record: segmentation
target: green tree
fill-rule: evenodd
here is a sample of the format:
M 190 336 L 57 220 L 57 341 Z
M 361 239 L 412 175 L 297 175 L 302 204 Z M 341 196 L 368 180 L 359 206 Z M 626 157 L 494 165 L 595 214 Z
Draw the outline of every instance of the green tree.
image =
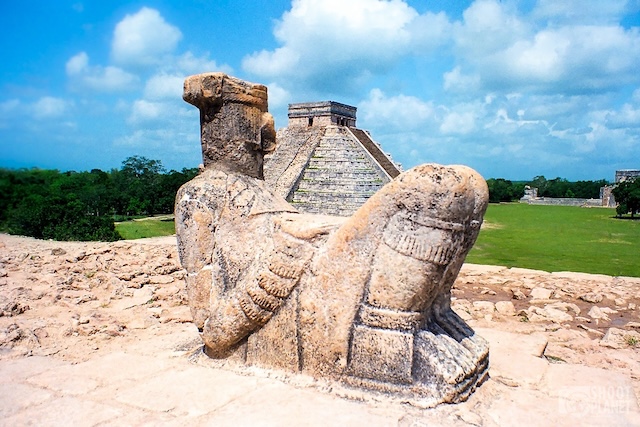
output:
M 598 180 L 596 181 L 578 181 L 573 183 L 572 190 L 576 198 L 585 198 L 587 199 L 592 198 L 596 199 L 600 197 L 600 189 L 605 186 L 609 184 L 609 182 L 605 180 Z
M 511 201 L 511 197 L 512 193 L 511 189 L 512 185 L 511 181 L 506 180 L 502 178 L 495 179 L 491 178 L 487 180 L 487 184 L 489 191 L 489 201 L 492 203 L 506 202 Z
M 128 197 L 125 204 L 127 215 L 131 215 L 152 214 L 157 212 L 156 206 L 161 195 L 161 190 L 160 186 L 161 176 L 165 171 L 161 161 L 157 160 L 151 160 L 145 157 L 139 156 L 133 156 L 124 160 L 121 167 L 123 189 Z
M 634 180 L 629 180 L 619 183 L 612 191 L 613 194 L 618 205 L 616 212 L 619 217 L 630 212 L 632 219 L 635 214 L 640 212 L 640 179 L 636 179 Z
M 64 206 L 64 212 L 58 217 L 58 221 L 45 229 L 43 237 L 57 240 L 100 241 L 114 241 L 122 238 L 115 229 L 113 221 L 107 216 L 97 216 L 86 213 L 87 207 L 78 199 L 67 201 Z
M 565 197 L 570 187 L 570 184 L 567 179 L 558 177 L 547 181 L 545 187 L 544 192 L 539 191 L 539 196 L 544 197 L 560 198 Z
M 90 214 L 86 205 L 73 194 L 52 194 L 47 197 L 35 194 L 26 197 L 10 212 L 9 231 L 13 234 L 25 235 L 41 239 L 88 241 L 92 240 L 113 241 L 121 238 L 115 229 L 113 222 L 108 216 L 99 216 Z
M 540 197 L 544 197 L 547 192 L 548 186 L 548 182 L 544 176 L 537 176 L 533 178 L 533 180 L 528 183 L 527 183 L 530 187 L 534 187 L 538 189 L 538 196 Z
M 571 182 L 564 178 L 559 177 L 548 180 L 543 176 L 536 176 L 533 180 L 527 183 L 532 187 L 538 188 L 538 197 L 567 198 L 583 198 L 587 199 L 592 198 L 596 199 L 600 197 L 600 189 L 609 183 L 605 180 L 591 181 L 583 181 Z
M 50 215 L 45 198 L 38 194 L 33 194 L 24 198 L 9 212 L 8 231 L 12 234 L 24 235 L 42 239 L 44 230 L 50 219 Z

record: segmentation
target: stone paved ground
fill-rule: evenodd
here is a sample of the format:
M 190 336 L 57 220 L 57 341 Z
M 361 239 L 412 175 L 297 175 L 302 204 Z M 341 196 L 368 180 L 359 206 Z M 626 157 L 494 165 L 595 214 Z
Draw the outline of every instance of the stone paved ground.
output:
M 223 365 L 201 355 L 197 335 L 184 302 L 183 279 L 170 238 L 109 244 L 44 242 L 1 235 L 0 244 L 0 426 L 44 425 L 85 426 L 133 425 L 246 426 L 318 425 L 379 426 L 517 426 L 640 425 L 638 398 L 640 347 L 634 346 L 637 317 L 638 282 L 631 279 L 583 275 L 557 274 L 467 265 L 456 285 L 454 307 L 491 344 L 491 377 L 466 402 L 456 405 L 441 405 L 433 409 L 419 409 L 372 395 L 363 401 L 341 397 L 350 391 L 306 378 L 288 376 L 281 373 Z M 608 320 L 592 310 L 596 305 Z M 623 332 L 610 334 L 612 328 Z

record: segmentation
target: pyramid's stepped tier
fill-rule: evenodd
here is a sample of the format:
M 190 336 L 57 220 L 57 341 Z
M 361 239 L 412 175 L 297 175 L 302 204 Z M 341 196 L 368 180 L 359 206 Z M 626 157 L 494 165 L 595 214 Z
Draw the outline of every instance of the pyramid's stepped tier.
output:
M 293 127 L 278 130 L 277 135 L 277 144 L 276 151 L 272 154 L 265 156 L 264 174 L 265 180 L 274 191 L 283 197 L 287 198 L 294 188 L 315 149 L 324 134 L 324 127 L 311 127 L 307 128 Z
M 371 169 L 365 170 L 352 170 L 348 172 L 333 171 L 324 169 L 323 170 L 312 168 L 308 168 L 304 171 L 307 179 L 324 180 L 324 182 L 341 180 L 339 178 L 344 178 L 339 182 L 343 185 L 352 180 L 356 180 L 365 182 L 370 181 L 377 181 L 388 182 L 388 179 L 386 180 L 378 174 L 372 174 Z
M 307 165 L 288 200 L 298 209 L 304 212 L 349 216 L 354 212 L 371 196 L 390 180 L 373 158 L 352 135 L 345 126 L 327 126 L 324 135 L 310 157 Z
M 399 175 L 401 172 L 400 168 L 394 163 L 370 137 L 368 133 L 360 129 L 354 128 L 349 128 L 350 132 L 355 136 L 376 161 L 392 179 Z
M 303 191 L 332 192 L 354 192 L 371 195 L 380 189 L 384 182 L 378 178 L 367 177 L 367 179 L 363 179 L 356 177 L 353 179 L 344 179 L 343 177 L 329 178 L 322 177 L 316 178 L 306 176 L 300 183 L 298 189 Z
M 359 192 L 329 191 L 308 191 L 302 190 L 295 193 L 293 204 L 298 207 L 302 204 L 308 204 L 312 205 L 321 204 L 335 204 L 340 206 L 344 205 L 355 206 L 359 207 L 366 202 L 373 193 Z

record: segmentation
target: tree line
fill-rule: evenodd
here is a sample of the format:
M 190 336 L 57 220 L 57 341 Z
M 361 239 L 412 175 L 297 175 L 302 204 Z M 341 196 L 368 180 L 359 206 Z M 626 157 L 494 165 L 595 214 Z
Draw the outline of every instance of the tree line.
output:
M 173 212 L 175 195 L 180 186 L 198 174 L 198 168 L 166 171 L 160 160 L 152 160 L 137 155 L 124 160 L 121 167 L 107 172 L 97 169 L 85 172 L 32 169 L 0 169 L 0 231 L 43 239 L 88 241 L 92 240 L 111 241 L 120 239 L 113 221 L 144 215 L 168 214 Z M 543 176 L 538 176 L 530 181 L 512 181 L 501 178 L 487 180 L 490 202 L 506 202 L 515 201 L 523 197 L 525 185 L 538 188 L 538 197 L 551 197 L 599 198 L 601 186 L 608 185 L 607 180 L 570 182 L 563 178 L 547 179 Z M 614 191 L 614 196 L 619 203 L 618 215 L 640 213 L 640 179 L 621 184 Z
M 538 188 L 538 197 L 563 198 L 573 198 L 596 199 L 600 197 L 600 188 L 609 184 L 607 180 L 587 181 L 581 181 L 571 182 L 566 179 L 560 177 L 548 180 L 543 176 L 536 176 L 530 181 L 512 181 L 501 178 L 491 178 L 487 180 L 490 202 L 494 203 L 516 201 L 523 197 L 525 186 Z
M 197 175 L 198 168 L 166 171 L 160 160 L 152 160 L 139 156 L 132 156 L 123 161 L 121 168 L 107 172 L 97 169 L 85 172 L 32 169 L 0 169 L 0 231 L 43 239 L 89 241 L 93 240 L 112 241 L 121 239 L 114 226 L 114 221 L 141 215 L 167 214 L 173 212 L 175 194 L 180 186 Z

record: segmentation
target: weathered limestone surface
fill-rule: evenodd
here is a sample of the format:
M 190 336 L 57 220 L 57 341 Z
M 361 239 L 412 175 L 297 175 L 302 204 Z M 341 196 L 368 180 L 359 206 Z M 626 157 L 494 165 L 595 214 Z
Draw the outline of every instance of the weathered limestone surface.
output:
M 423 165 L 403 173 L 371 197 L 351 218 L 300 214 L 263 182 L 263 155 L 274 148 L 273 122 L 267 111 L 266 89 L 216 72 L 189 77 L 185 82 L 185 100 L 200 108 L 204 172 L 179 190 L 176 201 L 176 228 L 180 258 L 185 270 L 189 304 L 209 357 L 234 359 L 250 365 L 275 368 L 332 379 L 392 396 L 422 406 L 465 400 L 488 373 L 488 344 L 450 309 L 451 288 L 466 256 L 477 237 L 489 196 L 485 182 L 475 171 L 463 166 Z
M 207 357 L 201 353 L 201 340 L 191 322 L 184 281 L 173 236 L 107 243 L 93 242 L 57 242 L 0 234 L 0 405 L 0 424 L 10 426 L 37 425 L 131 425 L 250 426 L 272 424 L 283 426 L 470 426 L 640 426 L 640 351 L 633 331 L 640 331 L 640 278 L 603 276 L 569 272 L 559 273 L 465 264 L 454 285 L 452 307 L 491 343 L 490 377 L 466 402 L 427 409 L 414 408 L 383 398 L 363 402 L 339 398 L 345 395 L 371 394 L 319 379 Z M 551 319 L 523 322 L 524 314 L 506 315 L 498 312 L 499 303 L 513 301 L 518 314 L 528 307 L 562 303 L 580 306 L 581 312 L 573 322 L 556 323 Z M 595 303 L 603 311 L 616 310 L 609 321 L 589 322 L 587 312 Z M 553 301 L 534 299 L 529 292 L 537 286 L 553 290 Z M 474 309 L 470 302 L 496 302 L 493 314 Z M 519 288 L 525 295 L 523 300 L 512 300 L 512 291 Z

